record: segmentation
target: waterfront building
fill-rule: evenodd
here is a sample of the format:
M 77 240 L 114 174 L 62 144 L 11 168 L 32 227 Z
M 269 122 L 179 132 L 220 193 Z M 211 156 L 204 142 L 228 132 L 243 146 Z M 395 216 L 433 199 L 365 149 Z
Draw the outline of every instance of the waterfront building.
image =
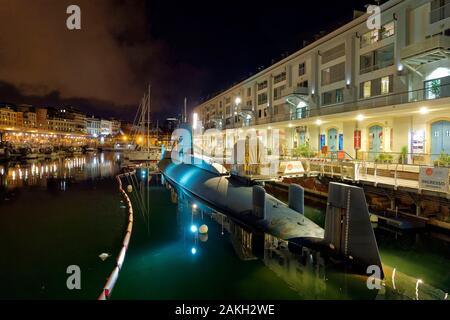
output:
M 50 118 L 52 119 L 48 119 L 47 124 L 48 122 L 48 129 L 52 131 L 58 132 L 71 133 L 75 133 L 76 131 L 76 124 L 72 121 L 66 119 L 58 118 Z
M 74 126 L 74 132 L 81 133 L 85 133 L 87 132 L 86 125 L 86 115 L 77 109 L 71 106 L 67 106 L 58 110 L 58 113 L 57 118 L 64 119 L 72 123 L 70 124 Z
M 287 153 L 307 142 L 315 150 L 344 151 L 351 157 L 372 158 L 381 153 L 401 152 L 407 148 L 408 153 L 414 154 L 414 161 L 435 159 L 440 153 L 450 153 L 450 2 L 437 0 L 392 0 L 381 5 L 381 24 L 379 29 L 369 30 L 367 24 L 368 14 L 361 15 L 350 22 L 313 42 L 287 57 L 197 106 L 193 112 L 205 129 L 214 128 L 222 130 L 227 146 L 232 145 L 238 133 L 249 129 L 268 130 L 268 149 L 274 148 L 271 132 L 278 128 L 281 153 Z M 225 130 L 232 134 L 225 134 Z
M 48 128 L 48 123 L 47 118 L 48 114 L 47 112 L 47 108 L 41 107 L 37 107 L 35 108 L 36 114 L 36 124 L 37 128 L 44 130 L 47 130 Z
M 101 120 L 98 118 L 96 118 L 93 116 L 89 117 L 87 117 L 86 120 L 87 134 L 95 138 L 100 136 L 101 134 Z
M 23 127 L 28 128 L 36 128 L 36 123 L 37 121 L 36 116 L 36 112 L 34 107 L 30 105 L 26 105 L 22 104 L 17 106 L 17 110 L 18 112 L 22 112 L 23 116 Z
M 104 119 L 101 119 L 100 128 L 100 133 L 103 137 L 104 136 L 112 135 L 112 121 Z
M 14 127 L 19 126 L 22 122 L 23 124 L 23 117 L 22 113 L 16 111 L 13 107 L 14 106 L 6 105 L 2 105 L 4 106 L 0 106 L 0 125 Z

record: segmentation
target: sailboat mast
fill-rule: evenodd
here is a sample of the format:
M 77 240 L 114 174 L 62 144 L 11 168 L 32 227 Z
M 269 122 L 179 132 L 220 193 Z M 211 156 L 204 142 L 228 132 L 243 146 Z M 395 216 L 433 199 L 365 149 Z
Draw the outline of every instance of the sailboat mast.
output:
M 151 94 L 151 85 L 149 85 L 148 90 L 148 100 L 147 117 L 148 124 L 147 129 L 147 144 L 149 155 L 150 153 L 150 112 Z

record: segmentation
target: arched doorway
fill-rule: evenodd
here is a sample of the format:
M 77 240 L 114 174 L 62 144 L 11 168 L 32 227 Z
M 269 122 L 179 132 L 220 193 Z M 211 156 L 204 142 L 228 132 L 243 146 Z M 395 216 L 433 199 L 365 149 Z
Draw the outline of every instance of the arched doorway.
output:
M 440 153 L 450 154 L 450 121 L 442 120 L 431 124 L 431 152 L 433 160 L 439 157 Z
M 376 153 L 378 153 L 382 151 L 383 132 L 383 128 L 379 125 L 375 125 L 369 128 L 369 150 L 371 158 L 372 158 L 376 157 Z
M 338 147 L 337 148 L 338 138 L 338 133 L 336 128 L 332 128 L 328 130 L 328 145 L 329 151 L 337 151 Z

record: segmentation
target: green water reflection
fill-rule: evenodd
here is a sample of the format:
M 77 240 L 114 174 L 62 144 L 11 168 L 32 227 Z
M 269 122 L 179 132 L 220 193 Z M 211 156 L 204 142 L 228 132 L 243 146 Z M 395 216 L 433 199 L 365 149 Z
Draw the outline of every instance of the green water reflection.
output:
M 389 278 L 381 290 L 368 290 L 365 277 L 350 274 L 344 265 L 330 266 L 325 263 L 319 253 L 306 250 L 301 254 L 294 255 L 279 244 L 274 244 L 263 237 L 260 245 L 264 249 L 258 254 L 253 254 L 258 244 L 246 248 L 239 226 L 230 226 L 229 220 L 222 223 L 221 216 L 201 215 L 199 210 L 192 216 L 192 200 L 180 198 L 177 205 L 170 202 L 170 192 L 160 187 L 152 186 L 149 193 L 151 203 L 149 217 L 137 215 L 131 246 L 117 286 L 113 294 L 113 299 L 332 299 L 415 299 L 416 278 L 424 282 L 419 289 L 419 299 L 424 298 L 442 299 L 450 287 L 449 274 L 450 259 L 448 242 L 434 238 L 430 232 L 399 234 L 391 230 L 375 229 L 383 261 Z M 307 205 L 306 216 L 323 225 L 324 210 L 316 204 L 315 208 Z M 209 229 L 206 241 L 193 234 L 190 230 L 192 222 L 198 227 L 205 223 Z M 395 278 L 396 290 L 392 290 L 391 269 L 396 268 Z

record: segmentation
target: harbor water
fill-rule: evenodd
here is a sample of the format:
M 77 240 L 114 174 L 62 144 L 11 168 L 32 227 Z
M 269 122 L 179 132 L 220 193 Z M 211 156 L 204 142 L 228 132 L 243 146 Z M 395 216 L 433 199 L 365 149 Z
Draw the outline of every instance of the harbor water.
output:
M 197 208 L 193 200 L 180 194 L 175 202 L 172 193 L 161 184 L 160 177 L 153 176 L 148 186 L 143 182 L 129 195 L 133 203 L 135 221 L 130 246 L 118 281 L 111 299 L 401 299 L 445 299 L 450 289 L 450 240 L 449 235 L 432 230 L 402 232 L 376 225 L 375 231 L 387 277 L 381 289 L 371 290 L 367 287 L 366 277 L 353 274 L 343 265 L 330 265 L 324 262 L 320 253 L 303 248 L 301 252 L 293 253 L 282 243 L 268 235 L 253 234 L 220 214 Z M 0 262 L 0 299 L 96 299 L 115 264 L 115 258 L 120 248 L 126 224 L 126 209 L 114 178 L 120 167 L 120 155 L 112 153 L 101 153 L 96 155 L 45 162 L 0 164 L 0 244 L 2 255 Z M 78 265 L 81 271 L 81 290 L 68 290 L 66 282 L 68 277 L 67 266 Z M 321 204 L 307 203 L 306 216 L 323 226 L 324 210 Z M 198 229 L 204 224 L 209 228 L 207 233 L 201 235 Z M 104 261 L 98 257 L 103 252 L 111 256 Z M 148 175 L 138 172 L 137 177 L 146 181 Z

